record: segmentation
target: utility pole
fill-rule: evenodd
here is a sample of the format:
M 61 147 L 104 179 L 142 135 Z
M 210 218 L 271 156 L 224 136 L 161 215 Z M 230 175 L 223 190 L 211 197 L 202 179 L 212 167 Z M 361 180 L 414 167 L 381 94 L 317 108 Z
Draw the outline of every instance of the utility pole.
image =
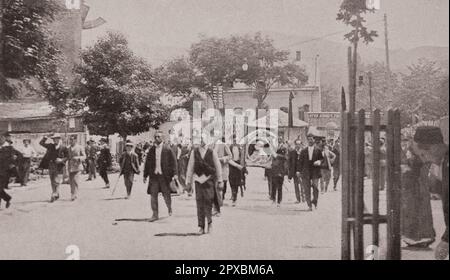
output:
M 369 99 L 370 113 L 372 116 L 373 111 L 373 107 L 372 90 L 372 72 L 368 72 L 369 88 Z
M 348 78 L 349 76 L 348 84 L 349 102 L 349 106 L 350 112 L 352 108 L 354 111 L 354 107 L 352 107 L 352 104 L 354 104 L 354 102 L 352 102 L 354 96 L 352 94 L 352 80 L 353 72 L 352 53 L 352 49 L 349 45 L 348 50 Z
M 389 48 L 388 29 L 387 14 L 384 14 L 384 18 L 385 36 L 385 43 L 386 63 L 386 71 L 385 76 L 388 94 L 390 99 L 391 104 L 392 106 L 392 97 L 391 78 L 390 59 Z

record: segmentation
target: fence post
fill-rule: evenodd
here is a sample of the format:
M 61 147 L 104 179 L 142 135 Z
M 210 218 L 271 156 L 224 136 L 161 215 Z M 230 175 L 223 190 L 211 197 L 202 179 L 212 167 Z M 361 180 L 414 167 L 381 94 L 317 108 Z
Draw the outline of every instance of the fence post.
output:
M 372 159 L 372 176 L 372 201 L 373 205 L 372 230 L 372 244 L 375 246 L 379 246 L 379 201 L 380 171 L 380 110 L 376 109 L 373 113 L 372 122 L 372 144 L 373 148 Z
M 351 214 L 350 207 L 350 188 L 349 183 L 351 178 L 349 175 L 349 133 L 351 125 L 350 121 L 349 112 L 342 112 L 341 117 L 341 149 L 340 153 L 341 155 L 340 162 L 342 178 L 342 201 L 341 199 L 342 207 L 342 223 L 341 228 L 342 232 L 341 243 L 341 260 L 351 260 L 351 255 L 350 251 L 351 249 L 351 243 L 350 234 L 351 226 L 348 220 Z
M 393 197 L 392 200 L 393 204 L 392 231 L 392 250 L 393 248 L 392 257 L 393 260 L 401 260 L 401 219 L 400 215 L 401 209 L 401 127 L 400 112 L 398 109 L 393 112 L 393 134 L 394 138 L 393 145 L 394 150 L 393 157 L 394 168 L 393 171 L 393 188 L 392 193 Z
M 355 177 L 355 183 L 354 187 L 355 193 L 355 206 L 354 210 L 355 214 L 355 260 L 363 260 L 364 258 L 364 189 L 364 178 L 365 174 L 364 169 L 365 153 L 364 155 L 365 141 L 364 133 L 365 131 L 365 110 L 360 110 L 357 117 L 356 122 L 356 154 Z

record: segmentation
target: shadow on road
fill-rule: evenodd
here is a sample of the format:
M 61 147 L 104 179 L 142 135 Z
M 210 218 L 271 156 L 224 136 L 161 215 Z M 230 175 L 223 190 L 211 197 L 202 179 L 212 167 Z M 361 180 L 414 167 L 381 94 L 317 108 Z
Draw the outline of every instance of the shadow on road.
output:
M 150 222 L 150 218 L 122 218 L 120 219 L 115 219 L 115 222 Z M 165 217 L 161 218 L 160 218 L 154 222 L 160 221 L 165 219 Z
M 162 237 L 177 237 L 181 237 L 198 236 L 202 236 L 202 234 L 198 233 L 158 233 L 160 234 L 156 234 L 153 236 Z

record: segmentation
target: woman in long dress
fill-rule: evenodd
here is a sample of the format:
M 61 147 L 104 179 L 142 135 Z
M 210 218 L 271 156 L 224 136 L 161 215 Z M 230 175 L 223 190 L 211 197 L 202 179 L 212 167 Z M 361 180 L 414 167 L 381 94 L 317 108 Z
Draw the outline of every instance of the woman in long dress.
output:
M 417 155 L 415 155 L 409 145 L 403 145 L 402 158 L 402 193 L 401 226 L 402 238 L 408 247 L 426 248 L 435 241 L 435 232 L 433 227 L 433 223 L 429 189 L 428 182 L 428 169 L 422 162 Z

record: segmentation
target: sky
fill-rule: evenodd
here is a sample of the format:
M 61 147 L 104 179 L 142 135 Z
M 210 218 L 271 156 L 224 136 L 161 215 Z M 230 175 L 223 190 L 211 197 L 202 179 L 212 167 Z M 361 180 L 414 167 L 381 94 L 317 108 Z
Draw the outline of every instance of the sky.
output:
M 312 37 L 324 37 L 328 40 L 343 42 L 343 35 L 348 27 L 335 20 L 341 0 L 86 0 L 91 9 L 88 19 L 103 17 L 107 22 L 104 26 L 83 32 L 83 45 L 89 45 L 109 30 L 119 31 L 125 34 L 134 48 L 177 47 L 186 48 L 198 39 L 200 33 L 210 36 L 225 36 L 237 33 L 251 33 L 259 31 L 265 31 Z M 381 10 L 367 16 L 369 26 L 383 34 L 383 14 L 388 14 L 390 44 L 391 49 L 409 49 L 421 46 L 449 46 L 449 0 L 381 0 Z M 385 43 L 381 35 L 372 46 L 382 48 Z M 326 36 L 337 32 L 342 32 L 336 35 Z

